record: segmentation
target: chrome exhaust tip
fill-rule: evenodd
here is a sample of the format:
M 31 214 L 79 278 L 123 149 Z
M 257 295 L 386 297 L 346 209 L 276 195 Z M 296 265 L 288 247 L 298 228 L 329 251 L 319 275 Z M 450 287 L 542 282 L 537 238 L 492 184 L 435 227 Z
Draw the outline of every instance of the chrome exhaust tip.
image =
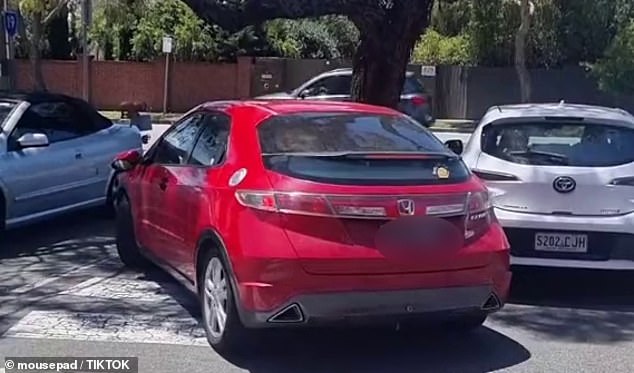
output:
M 302 310 L 298 304 L 293 303 L 275 314 L 268 319 L 268 323 L 300 323 L 304 321 L 304 316 Z
M 495 293 L 491 293 L 487 299 L 482 306 L 481 309 L 485 311 L 489 311 L 491 312 L 496 311 L 500 309 L 502 305 L 501 302 L 498 297 Z

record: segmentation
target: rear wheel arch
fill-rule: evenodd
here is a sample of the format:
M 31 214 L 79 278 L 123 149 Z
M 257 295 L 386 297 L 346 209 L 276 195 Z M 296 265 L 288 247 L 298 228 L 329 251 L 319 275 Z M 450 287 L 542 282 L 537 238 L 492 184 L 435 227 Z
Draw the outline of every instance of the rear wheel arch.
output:
M 201 278 L 204 273 L 206 264 L 205 259 L 210 253 L 216 253 L 220 255 L 227 267 L 226 269 L 230 276 L 230 284 L 235 295 L 238 296 L 237 287 L 235 283 L 235 274 L 233 270 L 232 264 L 227 252 L 226 245 L 218 232 L 212 228 L 206 228 L 199 237 L 196 248 L 195 261 L 196 288 L 200 294 Z

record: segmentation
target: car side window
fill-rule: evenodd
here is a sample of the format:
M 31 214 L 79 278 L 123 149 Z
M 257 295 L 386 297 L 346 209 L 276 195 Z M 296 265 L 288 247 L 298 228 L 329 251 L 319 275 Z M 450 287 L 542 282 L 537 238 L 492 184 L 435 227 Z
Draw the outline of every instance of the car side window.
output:
M 327 95 L 349 95 L 351 90 L 351 83 L 352 77 L 348 75 L 339 75 L 335 76 L 331 76 L 321 79 L 314 83 L 310 85 L 307 89 L 310 95 L 316 96 Z
M 203 123 L 203 116 L 199 112 L 186 118 L 182 121 L 171 128 L 154 150 L 153 159 L 155 163 L 167 165 L 182 165 L 187 164 L 188 159 L 195 142 L 197 138 Z
M 87 133 L 85 126 L 90 120 L 82 111 L 66 102 L 56 102 L 52 101 L 33 104 L 25 111 L 16 126 L 9 139 L 9 150 L 18 150 L 17 140 L 26 133 L 35 133 L 44 134 L 48 137 L 49 143 L 53 143 L 70 140 L 81 136 Z
M 227 115 L 221 114 L 210 114 L 205 116 L 204 124 L 204 128 L 193 150 L 189 164 L 200 166 L 215 166 L 222 163 L 226 154 L 230 128 L 230 119 Z

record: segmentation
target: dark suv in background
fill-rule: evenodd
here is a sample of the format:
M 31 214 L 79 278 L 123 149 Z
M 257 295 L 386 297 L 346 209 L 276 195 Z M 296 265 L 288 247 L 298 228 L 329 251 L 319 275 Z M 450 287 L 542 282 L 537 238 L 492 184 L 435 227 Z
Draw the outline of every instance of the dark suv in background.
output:
M 319 100 L 348 101 L 351 97 L 350 93 L 351 89 L 352 69 L 348 68 L 343 68 L 325 72 L 311 79 L 290 92 L 283 92 L 270 94 L 257 97 L 257 99 L 302 99 Z M 411 71 L 407 73 L 398 109 L 416 120 L 422 124 L 428 127 L 435 121 L 432 115 L 430 96 L 426 93 L 422 84 Z

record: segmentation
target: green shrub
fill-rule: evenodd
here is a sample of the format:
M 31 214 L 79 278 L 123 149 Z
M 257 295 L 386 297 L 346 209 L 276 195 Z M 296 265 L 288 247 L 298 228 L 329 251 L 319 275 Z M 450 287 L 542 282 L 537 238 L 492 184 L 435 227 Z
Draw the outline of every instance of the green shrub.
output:
M 444 36 L 433 30 L 428 30 L 417 44 L 413 52 L 412 61 L 416 63 L 427 65 L 469 65 L 473 63 L 472 49 L 470 38 L 466 35 L 461 35 L 449 37 Z

